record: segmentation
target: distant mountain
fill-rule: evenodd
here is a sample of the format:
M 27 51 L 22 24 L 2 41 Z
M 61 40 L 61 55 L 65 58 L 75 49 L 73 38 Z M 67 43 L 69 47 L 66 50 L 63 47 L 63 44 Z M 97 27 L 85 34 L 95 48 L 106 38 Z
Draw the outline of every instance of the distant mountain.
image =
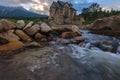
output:
M 33 17 L 38 18 L 43 17 L 47 17 L 47 15 L 38 14 L 30 11 L 28 11 L 22 7 L 12 7 L 0 6 L 0 17 Z

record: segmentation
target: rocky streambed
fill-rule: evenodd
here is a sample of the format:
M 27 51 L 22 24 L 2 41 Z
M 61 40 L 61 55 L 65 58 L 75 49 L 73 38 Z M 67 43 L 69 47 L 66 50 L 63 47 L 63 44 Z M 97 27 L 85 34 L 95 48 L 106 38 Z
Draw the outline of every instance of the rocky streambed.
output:
M 18 20 L 17 23 L 13 23 L 9 21 L 5 20 L 0 20 L 0 73 L 0 80 L 119 80 L 120 76 L 120 69 L 119 71 L 120 65 L 119 63 L 120 59 L 120 40 L 119 40 L 114 37 L 102 35 L 94 34 L 90 32 L 92 31 L 86 30 L 81 30 L 75 25 L 64 27 L 60 25 L 58 25 L 62 27 L 58 27 L 50 26 L 43 22 L 30 22 L 27 24 L 22 20 Z M 16 55 L 13 53 L 17 53 Z M 8 59 L 5 58 L 10 58 Z
M 47 45 L 42 48 L 28 48 L 16 55 L 13 58 L 9 59 L 0 59 L 0 79 L 3 80 L 119 80 L 120 76 L 120 69 L 119 71 L 120 66 L 119 61 L 120 61 L 120 57 L 119 52 L 115 51 L 116 52 L 112 52 L 114 45 L 111 45 L 116 42 L 117 46 L 117 51 L 119 47 L 119 40 L 113 37 L 106 36 L 89 33 L 90 32 L 86 30 L 82 30 L 82 36 L 85 40 L 80 44 L 60 44 L 62 43 L 56 44 L 56 42 L 55 41 L 51 41 L 50 40 L 49 45 Z M 107 50 L 105 50 L 103 49 L 99 46 L 103 44 L 103 48 L 107 48 Z

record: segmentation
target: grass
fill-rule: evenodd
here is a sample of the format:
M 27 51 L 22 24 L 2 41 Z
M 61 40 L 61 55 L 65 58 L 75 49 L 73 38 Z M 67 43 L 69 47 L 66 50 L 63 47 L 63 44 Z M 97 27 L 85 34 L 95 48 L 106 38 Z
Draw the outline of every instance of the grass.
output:
M 37 22 L 38 21 L 45 21 L 49 18 L 48 17 L 38 18 L 31 18 L 19 17 L 0 17 L 0 19 L 5 19 L 9 20 L 13 22 L 17 22 L 17 20 L 23 20 L 27 23 L 31 21 Z
M 83 22 L 83 25 L 87 25 L 93 23 L 95 21 L 85 20 L 85 22 Z

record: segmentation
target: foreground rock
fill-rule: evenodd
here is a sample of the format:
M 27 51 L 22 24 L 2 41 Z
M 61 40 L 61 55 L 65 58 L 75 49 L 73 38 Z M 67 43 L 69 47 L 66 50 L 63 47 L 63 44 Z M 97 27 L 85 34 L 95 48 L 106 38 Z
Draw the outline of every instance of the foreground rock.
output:
M 72 31 L 78 33 L 76 34 L 82 35 L 82 33 L 80 31 L 79 27 L 75 25 L 72 26 Z
M 29 27 L 33 25 L 33 23 L 35 22 L 31 21 L 22 29 L 24 30 Z
M 19 29 L 23 29 L 25 26 L 25 21 L 23 20 L 18 20 L 17 23 L 17 28 Z
M 34 26 L 30 27 L 27 27 L 25 30 L 26 33 L 30 36 L 32 36 L 36 34 L 39 30 L 39 28 Z
M 35 40 L 39 41 L 43 39 L 44 37 L 45 39 L 45 36 L 39 33 L 36 33 L 35 38 L 34 36 Z
M 42 23 L 40 29 L 41 32 L 48 32 L 53 30 L 49 27 L 51 26 L 49 26 L 45 23 Z
M 4 45 L 0 46 L 0 57 L 7 57 L 13 55 L 12 53 L 16 52 L 17 51 L 18 51 L 24 47 L 24 44 L 22 42 L 18 41 L 12 41 Z
M 33 40 L 26 34 L 21 30 L 16 30 L 15 33 L 24 41 L 29 42 Z
M 0 20 L 0 31 L 3 31 L 1 32 L 5 31 L 15 28 L 16 28 L 16 24 L 13 22 L 9 21 L 5 19 L 1 19 L 3 20 Z
M 0 42 L 4 43 L 3 40 L 4 39 L 6 43 L 6 40 L 11 41 L 15 41 L 20 40 L 20 38 L 10 30 L 9 31 L 2 33 L 0 33 L 0 39 L 1 37 Z

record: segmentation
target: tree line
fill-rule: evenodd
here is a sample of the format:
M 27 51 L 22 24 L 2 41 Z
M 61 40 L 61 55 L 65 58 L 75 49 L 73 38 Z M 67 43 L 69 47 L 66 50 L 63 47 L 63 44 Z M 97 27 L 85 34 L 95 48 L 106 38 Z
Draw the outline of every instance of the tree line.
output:
M 102 10 L 102 6 L 101 8 L 100 5 L 97 3 L 92 3 L 89 7 L 83 8 L 82 13 L 81 12 L 80 16 L 84 17 L 84 18 L 86 22 L 86 23 L 90 23 L 97 19 L 111 16 L 120 14 L 120 11 L 118 10 L 110 9 L 112 10 Z

